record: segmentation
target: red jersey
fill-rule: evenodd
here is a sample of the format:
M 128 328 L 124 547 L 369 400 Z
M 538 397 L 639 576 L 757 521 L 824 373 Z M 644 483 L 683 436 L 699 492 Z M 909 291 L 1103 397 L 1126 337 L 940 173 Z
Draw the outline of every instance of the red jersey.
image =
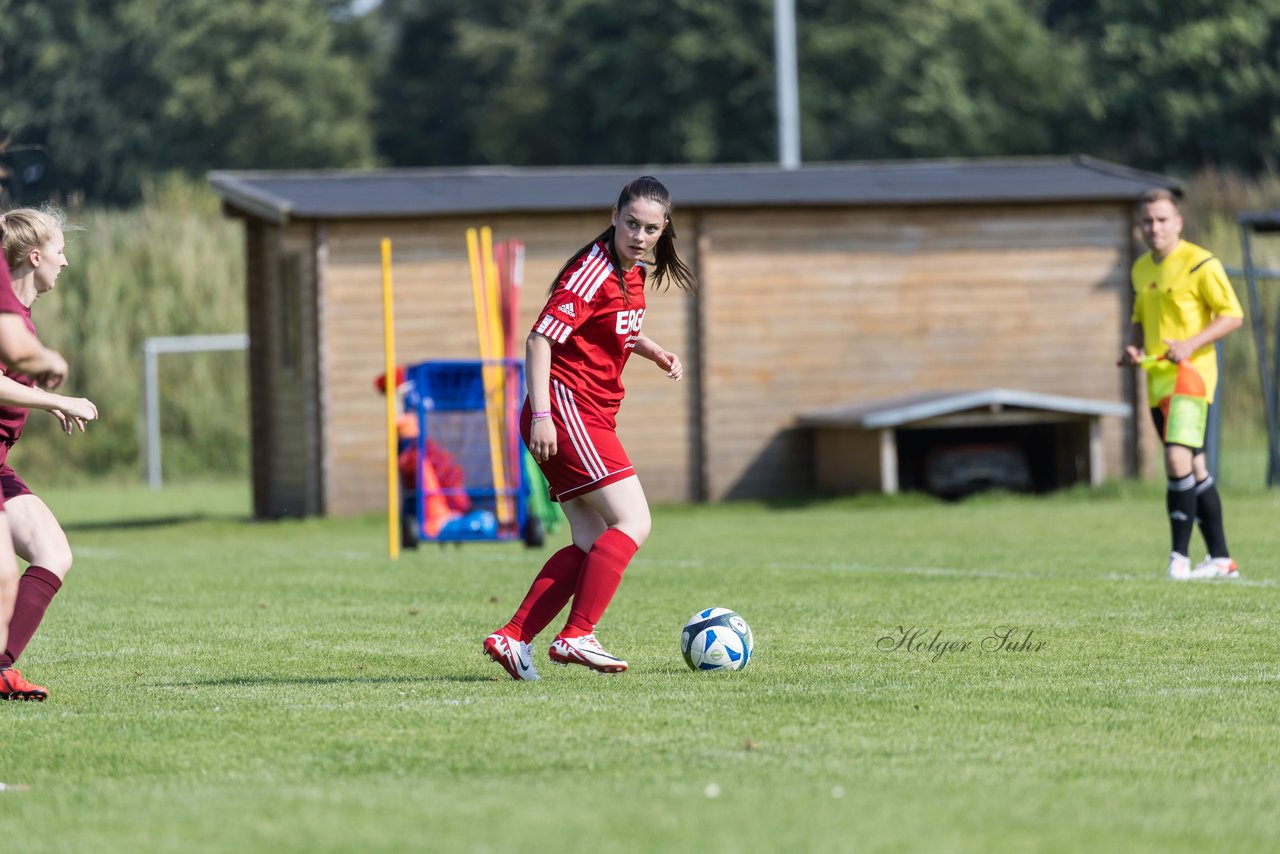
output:
M 609 415 L 615 414 L 624 395 L 621 373 L 641 330 L 645 309 L 645 268 L 641 262 L 625 273 L 628 301 L 621 296 L 618 275 L 610 260 L 602 240 L 568 268 L 553 290 L 533 329 L 553 341 L 550 372 L 552 380 L 571 390 L 579 405 L 587 404 Z
M 14 292 L 7 266 L 0 261 L 0 313 L 18 314 L 23 318 L 27 327 L 35 335 L 36 329 L 32 320 L 30 307 L 22 305 Z M 30 410 L 25 408 L 0 406 L 0 442 L 10 446 L 19 439 Z M 4 374 L 17 382 L 30 387 L 36 385 L 34 380 L 5 366 L 1 366 Z

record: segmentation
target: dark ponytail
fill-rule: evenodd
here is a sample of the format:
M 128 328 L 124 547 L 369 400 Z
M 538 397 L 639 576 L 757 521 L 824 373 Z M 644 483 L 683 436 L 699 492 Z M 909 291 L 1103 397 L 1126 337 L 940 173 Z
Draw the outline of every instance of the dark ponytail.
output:
M 666 224 L 653 250 L 652 281 L 654 288 L 669 286 L 669 275 L 683 291 L 696 291 L 697 284 L 693 273 L 680 258 L 675 246 L 676 232 L 671 215 L 672 204 L 669 190 L 654 176 L 643 176 L 626 184 L 620 192 L 615 210 L 621 212 L 627 204 L 638 199 L 649 199 L 661 205 L 666 213 Z M 622 269 L 614 243 L 615 227 L 611 224 L 598 236 L 574 253 L 557 274 L 551 285 L 551 291 L 561 281 L 568 270 L 590 251 L 596 243 L 603 241 L 611 263 L 618 275 L 621 292 L 624 301 L 628 300 Z

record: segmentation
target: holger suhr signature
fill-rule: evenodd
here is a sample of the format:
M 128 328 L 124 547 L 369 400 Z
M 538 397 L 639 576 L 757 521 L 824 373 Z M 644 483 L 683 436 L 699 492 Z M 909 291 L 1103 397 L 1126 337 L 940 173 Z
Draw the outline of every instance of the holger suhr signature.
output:
M 934 661 L 938 661 L 946 654 L 960 654 L 975 651 L 986 653 L 1029 653 L 1041 651 L 1046 645 L 1045 641 L 1033 639 L 1034 629 L 1023 630 L 1016 626 L 1001 625 L 994 628 L 975 645 L 973 641 L 959 638 L 945 638 L 941 629 L 935 631 L 930 627 L 898 626 L 893 632 L 876 640 L 876 648 L 883 652 L 906 652 L 927 655 Z

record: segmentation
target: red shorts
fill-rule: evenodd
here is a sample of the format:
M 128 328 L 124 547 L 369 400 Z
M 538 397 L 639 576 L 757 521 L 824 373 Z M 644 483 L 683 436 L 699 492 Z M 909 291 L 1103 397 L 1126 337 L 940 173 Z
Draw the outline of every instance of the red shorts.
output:
M 613 418 L 587 407 L 580 407 L 568 389 L 553 380 L 552 419 L 557 432 L 557 452 L 547 460 L 538 463 L 550 486 L 550 498 L 554 501 L 563 501 L 575 498 L 617 481 L 634 475 L 634 468 L 618 438 Z M 527 448 L 530 437 L 531 408 L 526 398 L 520 421 L 521 436 Z

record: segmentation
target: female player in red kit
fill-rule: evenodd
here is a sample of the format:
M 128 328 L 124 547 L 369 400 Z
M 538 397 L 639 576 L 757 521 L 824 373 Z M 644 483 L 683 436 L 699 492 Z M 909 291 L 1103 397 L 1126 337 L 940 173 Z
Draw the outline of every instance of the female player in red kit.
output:
M 650 512 L 641 484 L 617 436 L 615 417 L 624 396 L 621 372 L 632 351 L 656 364 L 675 382 L 684 376 L 680 358 L 642 334 L 646 280 L 659 287 L 672 279 L 684 290 L 695 289 L 694 276 L 677 254 L 669 191 L 655 178 L 645 175 L 624 186 L 612 211 L 611 225 L 562 267 L 526 345 L 526 380 L 528 395 L 521 417 L 522 437 L 549 482 L 552 498 L 560 502 L 572 532 L 572 543 L 550 556 L 510 621 L 485 639 L 482 650 L 517 680 L 539 679 L 528 644 L 573 600 L 566 623 L 549 648 L 549 657 L 558 664 L 579 664 L 605 674 L 625 671 L 628 663 L 605 651 L 593 634 L 631 559 L 650 533 Z
M 8 463 L 8 453 L 21 434 L 31 408 L 45 409 L 56 415 L 67 434 L 97 418 L 97 409 L 88 399 L 67 397 L 47 391 L 62 383 L 68 368 L 61 356 L 40 344 L 30 313 L 35 300 L 53 289 L 60 274 L 67 266 L 62 221 L 56 211 L 24 208 L 4 214 L 3 249 L 11 279 L 0 293 L 0 361 L 5 362 L 0 384 L 0 490 L 15 552 L 30 564 L 18 581 L 6 644 L 0 651 L 0 699 L 44 700 L 48 690 L 25 681 L 13 666 L 38 626 L 73 561 L 65 533 L 45 503 L 34 495 Z

